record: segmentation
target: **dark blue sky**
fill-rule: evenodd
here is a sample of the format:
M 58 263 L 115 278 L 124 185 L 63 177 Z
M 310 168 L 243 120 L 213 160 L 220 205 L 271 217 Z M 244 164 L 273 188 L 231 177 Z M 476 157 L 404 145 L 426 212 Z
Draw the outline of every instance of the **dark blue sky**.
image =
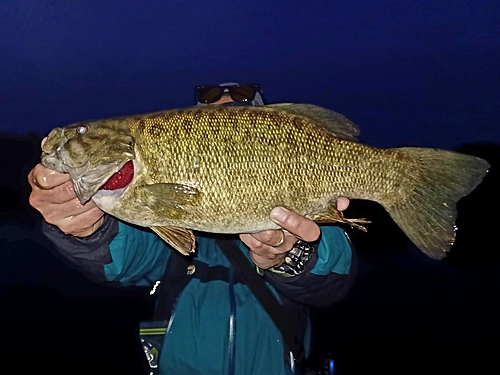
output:
M 192 0 L 148 1 L 57 1 L 17 0 L 0 2 L 0 133 L 45 135 L 51 128 L 82 120 L 146 112 L 191 105 L 193 101 L 193 87 L 198 84 L 228 81 L 254 82 L 262 84 L 268 102 L 306 102 L 322 105 L 346 115 L 361 127 L 361 142 L 383 147 L 407 145 L 452 148 L 464 142 L 500 142 L 500 96 L 500 6 L 498 1 L 382 1 L 362 0 L 268 1 Z

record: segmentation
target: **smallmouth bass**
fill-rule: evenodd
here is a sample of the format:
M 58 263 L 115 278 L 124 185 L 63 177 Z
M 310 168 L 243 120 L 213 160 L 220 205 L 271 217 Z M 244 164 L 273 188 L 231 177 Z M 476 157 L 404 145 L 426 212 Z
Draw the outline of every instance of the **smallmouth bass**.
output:
M 92 198 L 103 211 L 124 221 L 153 229 L 160 237 L 183 254 L 187 254 L 195 249 L 194 230 L 216 233 L 247 233 L 279 228 L 268 216 L 274 207 L 283 206 L 318 223 L 344 222 L 362 228 L 363 220 L 345 218 L 336 208 L 336 197 L 373 200 L 381 204 L 413 243 L 430 258 L 442 259 L 455 239 L 456 202 L 475 188 L 486 174 L 489 164 L 483 159 L 446 150 L 410 147 L 381 149 L 361 144 L 357 141 L 358 127 L 342 115 L 315 105 L 282 103 L 257 107 L 221 106 L 190 107 L 153 113 L 77 123 L 64 128 L 56 128 L 51 131 L 42 149 L 42 165 L 60 172 L 70 174 L 77 195 L 82 204 Z

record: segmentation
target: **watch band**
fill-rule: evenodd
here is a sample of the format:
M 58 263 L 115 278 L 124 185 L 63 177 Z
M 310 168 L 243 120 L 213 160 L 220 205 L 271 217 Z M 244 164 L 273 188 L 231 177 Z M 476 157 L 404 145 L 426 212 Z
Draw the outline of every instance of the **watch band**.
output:
M 298 240 L 293 247 L 287 254 L 283 263 L 279 265 L 273 267 L 268 270 L 272 272 L 280 275 L 286 277 L 291 277 L 296 276 L 302 273 L 306 269 L 307 264 L 315 250 L 314 246 L 302 240 Z

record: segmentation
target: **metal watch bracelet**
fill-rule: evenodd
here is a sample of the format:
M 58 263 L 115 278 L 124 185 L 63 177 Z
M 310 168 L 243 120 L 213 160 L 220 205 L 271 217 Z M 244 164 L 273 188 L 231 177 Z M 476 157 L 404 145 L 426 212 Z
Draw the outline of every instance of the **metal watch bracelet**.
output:
M 315 250 L 314 246 L 302 240 L 298 240 L 295 244 L 293 248 L 288 252 L 283 263 L 279 265 L 273 267 L 268 270 L 272 272 L 280 275 L 286 277 L 291 277 L 296 276 L 302 273 L 306 269 L 307 264 Z

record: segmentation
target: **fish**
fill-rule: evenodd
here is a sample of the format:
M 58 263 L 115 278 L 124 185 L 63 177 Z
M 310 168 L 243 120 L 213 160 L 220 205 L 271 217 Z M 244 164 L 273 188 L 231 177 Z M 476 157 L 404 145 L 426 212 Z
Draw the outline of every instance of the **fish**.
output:
M 443 259 L 456 239 L 457 202 L 476 188 L 491 166 L 482 158 L 442 149 L 418 147 L 378 148 L 358 142 L 359 127 L 344 116 L 329 109 L 312 104 L 277 103 L 258 107 L 236 106 L 194 106 L 143 114 L 80 122 L 52 129 L 42 148 L 41 162 L 45 167 L 70 175 L 78 199 L 83 203 L 92 199 L 99 208 L 122 221 L 152 229 L 166 242 L 184 255 L 195 251 L 196 242 L 193 231 L 216 233 L 249 233 L 280 228 L 269 218 L 272 208 L 282 206 L 320 224 L 345 224 L 365 230 L 366 218 L 347 218 L 337 209 L 336 202 L 339 197 L 374 201 L 379 203 L 413 243 L 430 258 Z

